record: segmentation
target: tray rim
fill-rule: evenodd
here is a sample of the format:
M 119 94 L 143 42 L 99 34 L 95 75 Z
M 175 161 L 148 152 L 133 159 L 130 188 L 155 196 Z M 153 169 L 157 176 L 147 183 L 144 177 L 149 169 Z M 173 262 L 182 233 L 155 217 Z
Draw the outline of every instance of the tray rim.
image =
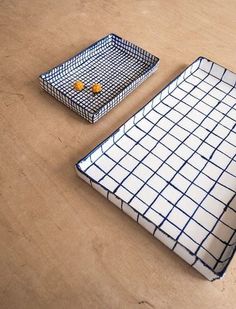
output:
M 122 201 L 126 204 L 136 212 L 142 216 L 137 210 L 127 203 L 121 198 L 104 186 L 87 174 L 80 168 L 79 164 L 86 160 L 89 157 L 106 141 L 118 132 L 119 132 L 122 127 L 131 119 L 137 114 L 157 96 L 165 89 L 171 84 L 175 81 L 189 68 L 198 61 L 206 60 L 207 61 L 217 65 L 232 73 L 236 76 L 236 73 L 226 68 L 222 65 L 203 56 L 200 56 L 197 58 L 171 80 L 158 91 L 154 95 L 149 101 L 135 112 L 125 121 L 116 129 L 108 136 L 105 138 L 97 145 L 77 162 L 74 167 L 78 175 L 80 173 L 91 181 L 97 184 L 101 187 L 107 192 L 112 194 L 116 196 L 116 198 Z M 196 257 L 196 260 L 198 260 L 208 269 L 218 277 L 216 277 L 209 281 L 213 281 L 217 279 L 222 277 L 226 271 L 231 261 L 236 253 L 236 245 L 229 259 L 227 264 L 221 271 L 217 272 L 204 262 L 201 258 L 197 256 L 191 251 L 182 244 L 177 241 L 178 245 L 184 248 L 188 251 L 188 253 Z M 172 236 L 168 234 L 163 230 L 159 229 L 161 232 L 173 240 L 176 241 Z M 145 219 L 155 225 L 152 221 L 145 217 Z M 235 85 L 231 87 L 236 87 L 236 82 Z M 109 200 L 112 204 L 114 203 Z
M 74 104 L 79 107 L 91 116 L 92 124 L 104 116 L 119 103 L 124 100 L 129 93 L 126 94 L 123 99 L 118 100 L 118 103 L 111 107 L 105 114 L 101 116 L 96 120 L 94 120 L 101 110 L 112 102 L 122 94 L 126 92 L 129 87 L 134 86 L 131 92 L 133 91 L 152 74 L 156 71 L 159 65 L 160 58 L 151 53 L 150 52 L 134 43 L 127 40 L 114 33 L 109 33 L 100 39 L 91 44 L 74 55 L 55 66 L 46 71 L 42 72 L 38 77 L 40 81 L 44 81 L 57 91 L 63 96 L 68 99 Z M 79 102 L 75 101 L 73 98 L 69 98 L 65 93 L 51 84 L 51 82 L 46 79 L 46 75 L 51 73 L 53 70 L 61 68 L 64 64 L 76 58 L 85 52 L 98 44 L 103 41 L 110 38 L 113 38 L 121 40 L 128 43 L 132 44 L 132 46 L 137 48 L 146 53 L 153 58 L 152 63 L 146 68 L 144 72 L 134 79 L 120 91 L 116 92 L 115 96 L 105 103 L 94 112 L 92 112 L 83 107 L 80 106 Z M 90 122 L 87 118 L 81 115 L 77 112 L 80 116 L 84 118 Z M 53 95 L 42 87 L 46 92 L 53 96 Z M 138 84 L 135 86 L 136 82 Z M 60 102 L 64 103 L 63 101 Z
M 159 90 L 140 108 L 136 111 L 131 114 L 131 116 L 115 129 L 114 130 L 113 132 L 106 137 L 98 144 L 93 148 L 75 164 L 76 166 L 79 162 L 80 163 L 83 161 L 92 153 L 98 148 L 108 139 L 120 130 L 123 125 L 127 122 L 139 112 L 147 105 L 166 88 L 173 82 L 179 78 L 185 71 L 195 63 L 200 60 L 206 60 L 215 64 L 222 67 L 222 68 L 226 69 L 224 66 L 203 56 L 199 56 L 199 57 L 195 59 L 192 63 L 185 67 L 185 69 L 184 69 L 166 84 Z M 231 70 L 228 69 L 226 70 L 236 75 L 236 73 Z M 235 86 L 236 88 L 236 83 Z

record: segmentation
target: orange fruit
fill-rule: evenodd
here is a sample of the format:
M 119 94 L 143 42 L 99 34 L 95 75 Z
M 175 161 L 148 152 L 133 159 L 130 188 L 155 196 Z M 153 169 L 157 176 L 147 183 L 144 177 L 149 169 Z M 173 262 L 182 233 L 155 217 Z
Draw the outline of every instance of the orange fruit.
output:
M 80 91 L 84 89 L 85 87 L 84 83 L 83 82 L 78 80 L 78 82 L 77 80 L 74 84 L 74 89 L 78 91 Z
M 92 87 L 92 91 L 94 94 L 98 93 L 102 91 L 102 87 L 101 84 L 97 83 L 94 83 Z

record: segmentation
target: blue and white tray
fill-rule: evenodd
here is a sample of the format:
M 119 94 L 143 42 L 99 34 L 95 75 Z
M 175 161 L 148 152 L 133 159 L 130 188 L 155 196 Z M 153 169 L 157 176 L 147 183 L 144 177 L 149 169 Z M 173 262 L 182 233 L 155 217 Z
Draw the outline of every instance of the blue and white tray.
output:
M 98 120 L 115 106 L 146 79 L 156 70 L 159 62 L 158 58 L 139 47 L 125 40 L 114 34 L 109 34 L 72 58 L 47 72 L 40 75 L 40 84 L 42 88 L 71 109 L 92 123 Z M 92 83 L 102 83 L 103 91 L 95 96 L 91 91 Z M 86 87 L 83 91 L 79 92 L 74 89 L 73 85 L 76 80 L 80 80 L 84 82 Z
M 222 276 L 235 252 L 236 244 L 236 112 L 236 74 L 229 71 L 207 59 L 200 57 L 147 104 L 109 137 L 76 164 L 77 173 L 94 188 L 135 220 L 210 280 L 216 279 Z

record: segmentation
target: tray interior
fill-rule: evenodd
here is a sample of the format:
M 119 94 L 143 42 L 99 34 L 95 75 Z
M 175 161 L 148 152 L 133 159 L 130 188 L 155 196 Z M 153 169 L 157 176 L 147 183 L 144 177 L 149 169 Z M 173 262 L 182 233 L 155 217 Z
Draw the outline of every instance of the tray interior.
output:
M 156 64 L 157 58 L 133 44 L 121 39 L 115 35 L 110 35 L 101 41 L 87 49 L 85 53 L 79 54 L 75 57 L 75 61 L 68 66 L 65 65 L 57 74 L 52 74 L 52 79 L 50 76 L 51 72 L 45 77 L 55 89 L 59 90 L 90 113 L 95 113 L 119 94 L 119 93 L 145 73 L 151 67 Z M 95 96 L 91 91 L 91 85 L 96 82 L 102 83 L 103 91 Z M 73 83 L 77 80 L 82 80 L 86 86 L 85 90 L 79 92 L 74 90 Z
M 235 195 L 236 183 L 236 161 L 235 157 L 236 133 L 235 129 L 236 109 L 236 90 L 235 86 L 236 75 L 216 64 L 203 58 L 199 58 L 141 110 L 112 135 L 77 164 L 77 168 L 93 181 L 98 183 L 126 203 L 199 258 L 211 269 L 216 273 L 220 273 L 225 269 L 235 250 L 236 236 L 236 199 Z

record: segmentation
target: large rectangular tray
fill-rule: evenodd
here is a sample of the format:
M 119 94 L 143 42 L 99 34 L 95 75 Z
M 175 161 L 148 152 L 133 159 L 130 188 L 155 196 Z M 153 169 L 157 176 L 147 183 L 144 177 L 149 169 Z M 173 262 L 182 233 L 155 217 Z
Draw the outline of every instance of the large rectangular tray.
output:
M 93 187 L 159 239 L 201 273 L 210 280 L 221 278 L 235 252 L 236 244 L 236 150 L 236 75 L 211 61 L 207 59 L 200 57 L 168 85 L 145 106 L 133 116 L 116 131 L 75 165 L 79 175 Z
M 114 34 L 110 34 L 103 38 L 65 62 L 47 72 L 40 75 L 40 84 L 42 88 L 71 109 L 76 112 L 90 122 L 94 123 L 109 111 L 146 79 L 156 70 L 159 62 L 158 58 L 132 43 L 129 42 Z M 92 92 L 91 89 L 93 83 L 102 83 L 103 91 L 95 96 Z M 84 90 L 79 92 L 74 89 L 73 85 L 76 80 L 80 80 L 84 82 L 86 87 Z

